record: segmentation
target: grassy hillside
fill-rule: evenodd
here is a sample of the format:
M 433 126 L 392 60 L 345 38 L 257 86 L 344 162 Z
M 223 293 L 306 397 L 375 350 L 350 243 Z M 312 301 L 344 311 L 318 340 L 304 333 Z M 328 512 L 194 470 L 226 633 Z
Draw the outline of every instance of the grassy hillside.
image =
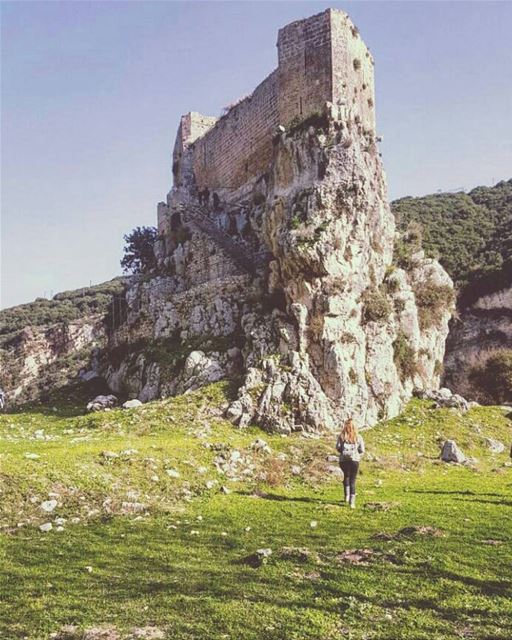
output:
M 423 246 L 429 256 L 438 258 L 454 280 L 461 293 L 461 303 L 466 304 L 483 294 L 512 283 L 512 179 L 500 182 L 493 187 L 478 187 L 467 193 L 443 193 L 418 198 L 406 197 L 392 203 L 392 208 L 397 218 L 399 228 L 405 230 L 411 222 L 420 223 L 423 233 Z
M 368 454 L 359 483 L 358 508 L 353 512 L 340 504 L 341 491 L 336 462 L 326 458 L 334 453 L 332 438 L 280 437 L 252 429 L 238 431 L 220 417 L 230 389 L 223 382 L 190 395 L 148 404 L 136 410 L 73 417 L 72 409 L 0 416 L 1 499 L 0 504 L 0 607 L 0 638 L 39 640 L 67 625 L 76 625 L 61 638 L 83 638 L 83 629 L 97 628 L 87 638 L 100 638 L 98 627 L 111 627 L 101 638 L 236 639 L 400 639 L 511 638 L 512 630 L 512 473 L 507 452 L 492 454 L 486 437 L 511 443 L 512 422 L 499 407 L 477 408 L 463 416 L 448 410 L 435 410 L 428 402 L 414 401 L 401 417 L 381 424 L 366 434 Z M 447 465 L 437 460 L 441 441 L 453 436 L 467 455 L 477 458 L 468 466 Z M 262 547 L 273 551 L 261 565 L 253 554 Z M 45 513 L 41 505 L 50 499 L 58 502 L 52 513 Z M 257 450 L 258 437 L 266 441 L 271 451 Z M 52 522 L 52 530 L 44 534 L 38 526 Z

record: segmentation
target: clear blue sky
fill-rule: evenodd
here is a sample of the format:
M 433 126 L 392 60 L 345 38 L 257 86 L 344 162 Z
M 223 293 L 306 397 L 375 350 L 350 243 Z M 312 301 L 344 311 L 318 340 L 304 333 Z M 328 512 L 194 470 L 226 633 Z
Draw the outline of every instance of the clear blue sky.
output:
M 391 198 L 486 184 L 512 176 L 512 3 L 506 2 L 129 2 L 3 2 L 2 7 L 2 220 L 1 304 L 7 307 L 49 293 L 103 281 L 118 274 L 124 234 L 136 226 L 156 224 L 156 204 L 171 188 L 171 151 L 179 116 L 191 109 L 217 116 L 225 105 L 251 90 L 277 65 L 275 43 L 279 26 L 333 6 L 348 11 L 376 59 L 377 119 Z

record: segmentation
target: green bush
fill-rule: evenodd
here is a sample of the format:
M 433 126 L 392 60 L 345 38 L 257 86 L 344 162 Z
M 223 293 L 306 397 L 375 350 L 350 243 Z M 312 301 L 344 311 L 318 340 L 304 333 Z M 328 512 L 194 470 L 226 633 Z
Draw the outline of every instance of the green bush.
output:
M 420 327 L 422 330 L 439 325 L 446 311 L 452 307 L 455 295 L 453 289 L 447 285 L 438 285 L 428 282 L 424 282 L 416 286 L 414 290 L 416 302 L 418 309 Z
M 395 265 L 406 271 L 412 270 L 414 264 L 412 257 L 414 254 L 422 249 L 422 229 L 420 224 L 413 220 L 408 223 L 407 227 L 402 234 L 397 236 L 394 244 L 393 261 Z
M 379 288 L 372 286 L 367 289 L 362 296 L 363 308 L 363 318 L 365 322 L 382 322 L 387 319 L 392 310 L 390 303 L 386 295 L 385 288 Z
M 481 393 L 484 400 L 491 403 L 500 404 L 512 402 L 512 350 L 508 349 L 504 349 L 495 352 L 486 360 L 483 366 L 474 368 L 470 374 L 470 378 L 473 383 Z
M 402 382 L 409 378 L 412 378 L 418 371 L 417 355 L 414 349 L 410 345 L 405 334 L 401 330 L 393 343 L 394 359 L 395 364 Z

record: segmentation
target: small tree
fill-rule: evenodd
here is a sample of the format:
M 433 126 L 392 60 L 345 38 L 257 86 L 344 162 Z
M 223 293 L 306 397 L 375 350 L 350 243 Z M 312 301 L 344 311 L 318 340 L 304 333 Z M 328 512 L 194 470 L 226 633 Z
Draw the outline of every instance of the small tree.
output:
M 124 247 L 124 255 L 121 261 L 121 265 L 124 273 L 128 273 L 139 274 L 148 273 L 156 267 L 156 259 L 154 253 L 154 245 L 158 235 L 156 227 L 137 227 L 129 234 L 123 236 L 126 243 Z

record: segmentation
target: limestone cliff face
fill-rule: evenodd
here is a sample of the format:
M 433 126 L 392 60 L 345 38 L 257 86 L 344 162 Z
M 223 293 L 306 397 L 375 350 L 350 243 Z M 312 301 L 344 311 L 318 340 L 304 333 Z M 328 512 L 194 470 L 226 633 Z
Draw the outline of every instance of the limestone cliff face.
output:
M 245 352 L 245 362 L 251 367 L 239 401 L 230 411 L 243 422 L 253 418 L 278 430 L 336 428 L 342 419 L 352 415 L 359 425 L 372 425 L 380 418 L 396 415 L 415 387 L 432 388 L 439 383 L 437 364 L 442 360 L 450 313 L 447 308 L 436 325 L 421 332 L 414 291 L 422 283 L 437 286 L 451 286 L 450 279 L 437 263 L 417 257 L 414 268 L 408 273 L 392 267 L 394 220 L 387 202 L 386 185 L 374 138 L 355 122 L 341 123 L 331 113 L 322 129 L 310 127 L 297 134 L 281 137 L 276 147 L 263 226 L 265 238 L 275 257 L 268 282 L 270 291 L 285 291 L 286 312 L 254 321 Z M 406 351 L 406 376 L 397 362 L 399 348 Z M 268 357 L 259 365 L 251 355 L 255 351 Z M 277 340 L 268 340 L 270 320 Z
M 447 345 L 445 360 L 445 384 L 454 391 L 466 397 L 485 402 L 486 397 L 471 378 L 471 373 L 477 368 L 482 366 L 490 355 L 499 350 L 505 348 L 510 349 L 512 344 L 512 288 L 508 288 L 480 298 L 461 312 L 458 318 L 453 320 Z
M 0 383 L 7 395 L 8 405 L 12 406 L 42 399 L 51 391 L 64 386 L 77 379 L 80 369 L 90 367 L 94 352 L 105 345 L 107 336 L 106 327 L 101 314 L 70 322 L 61 322 L 45 327 L 27 326 L 0 349 Z
M 361 124 L 327 103 L 323 117 L 301 123 L 276 137 L 269 175 L 242 191 L 217 195 L 215 221 L 239 219 L 231 232 L 253 257 L 268 252 L 267 266 L 247 274 L 232 248 L 207 232 L 205 224 L 187 213 L 200 198 L 190 175 L 171 192 L 168 201 L 170 218 L 180 211 L 179 218 L 157 247 L 163 276 L 133 286 L 127 297 L 129 310 L 126 322 L 112 338 L 113 354 L 106 375 L 112 387 L 138 395 L 143 399 L 183 392 L 227 375 L 243 376 L 237 398 L 227 410 L 232 421 L 243 426 L 253 421 L 278 431 L 333 429 L 349 415 L 361 426 L 370 426 L 379 419 L 397 414 L 414 389 L 437 387 L 451 309 L 439 309 L 434 322 L 423 322 L 416 301 L 418 289 L 451 287 L 451 281 L 439 264 L 417 253 L 408 272 L 393 266 L 394 220 L 387 201 L 385 180 L 374 134 L 364 130 Z

